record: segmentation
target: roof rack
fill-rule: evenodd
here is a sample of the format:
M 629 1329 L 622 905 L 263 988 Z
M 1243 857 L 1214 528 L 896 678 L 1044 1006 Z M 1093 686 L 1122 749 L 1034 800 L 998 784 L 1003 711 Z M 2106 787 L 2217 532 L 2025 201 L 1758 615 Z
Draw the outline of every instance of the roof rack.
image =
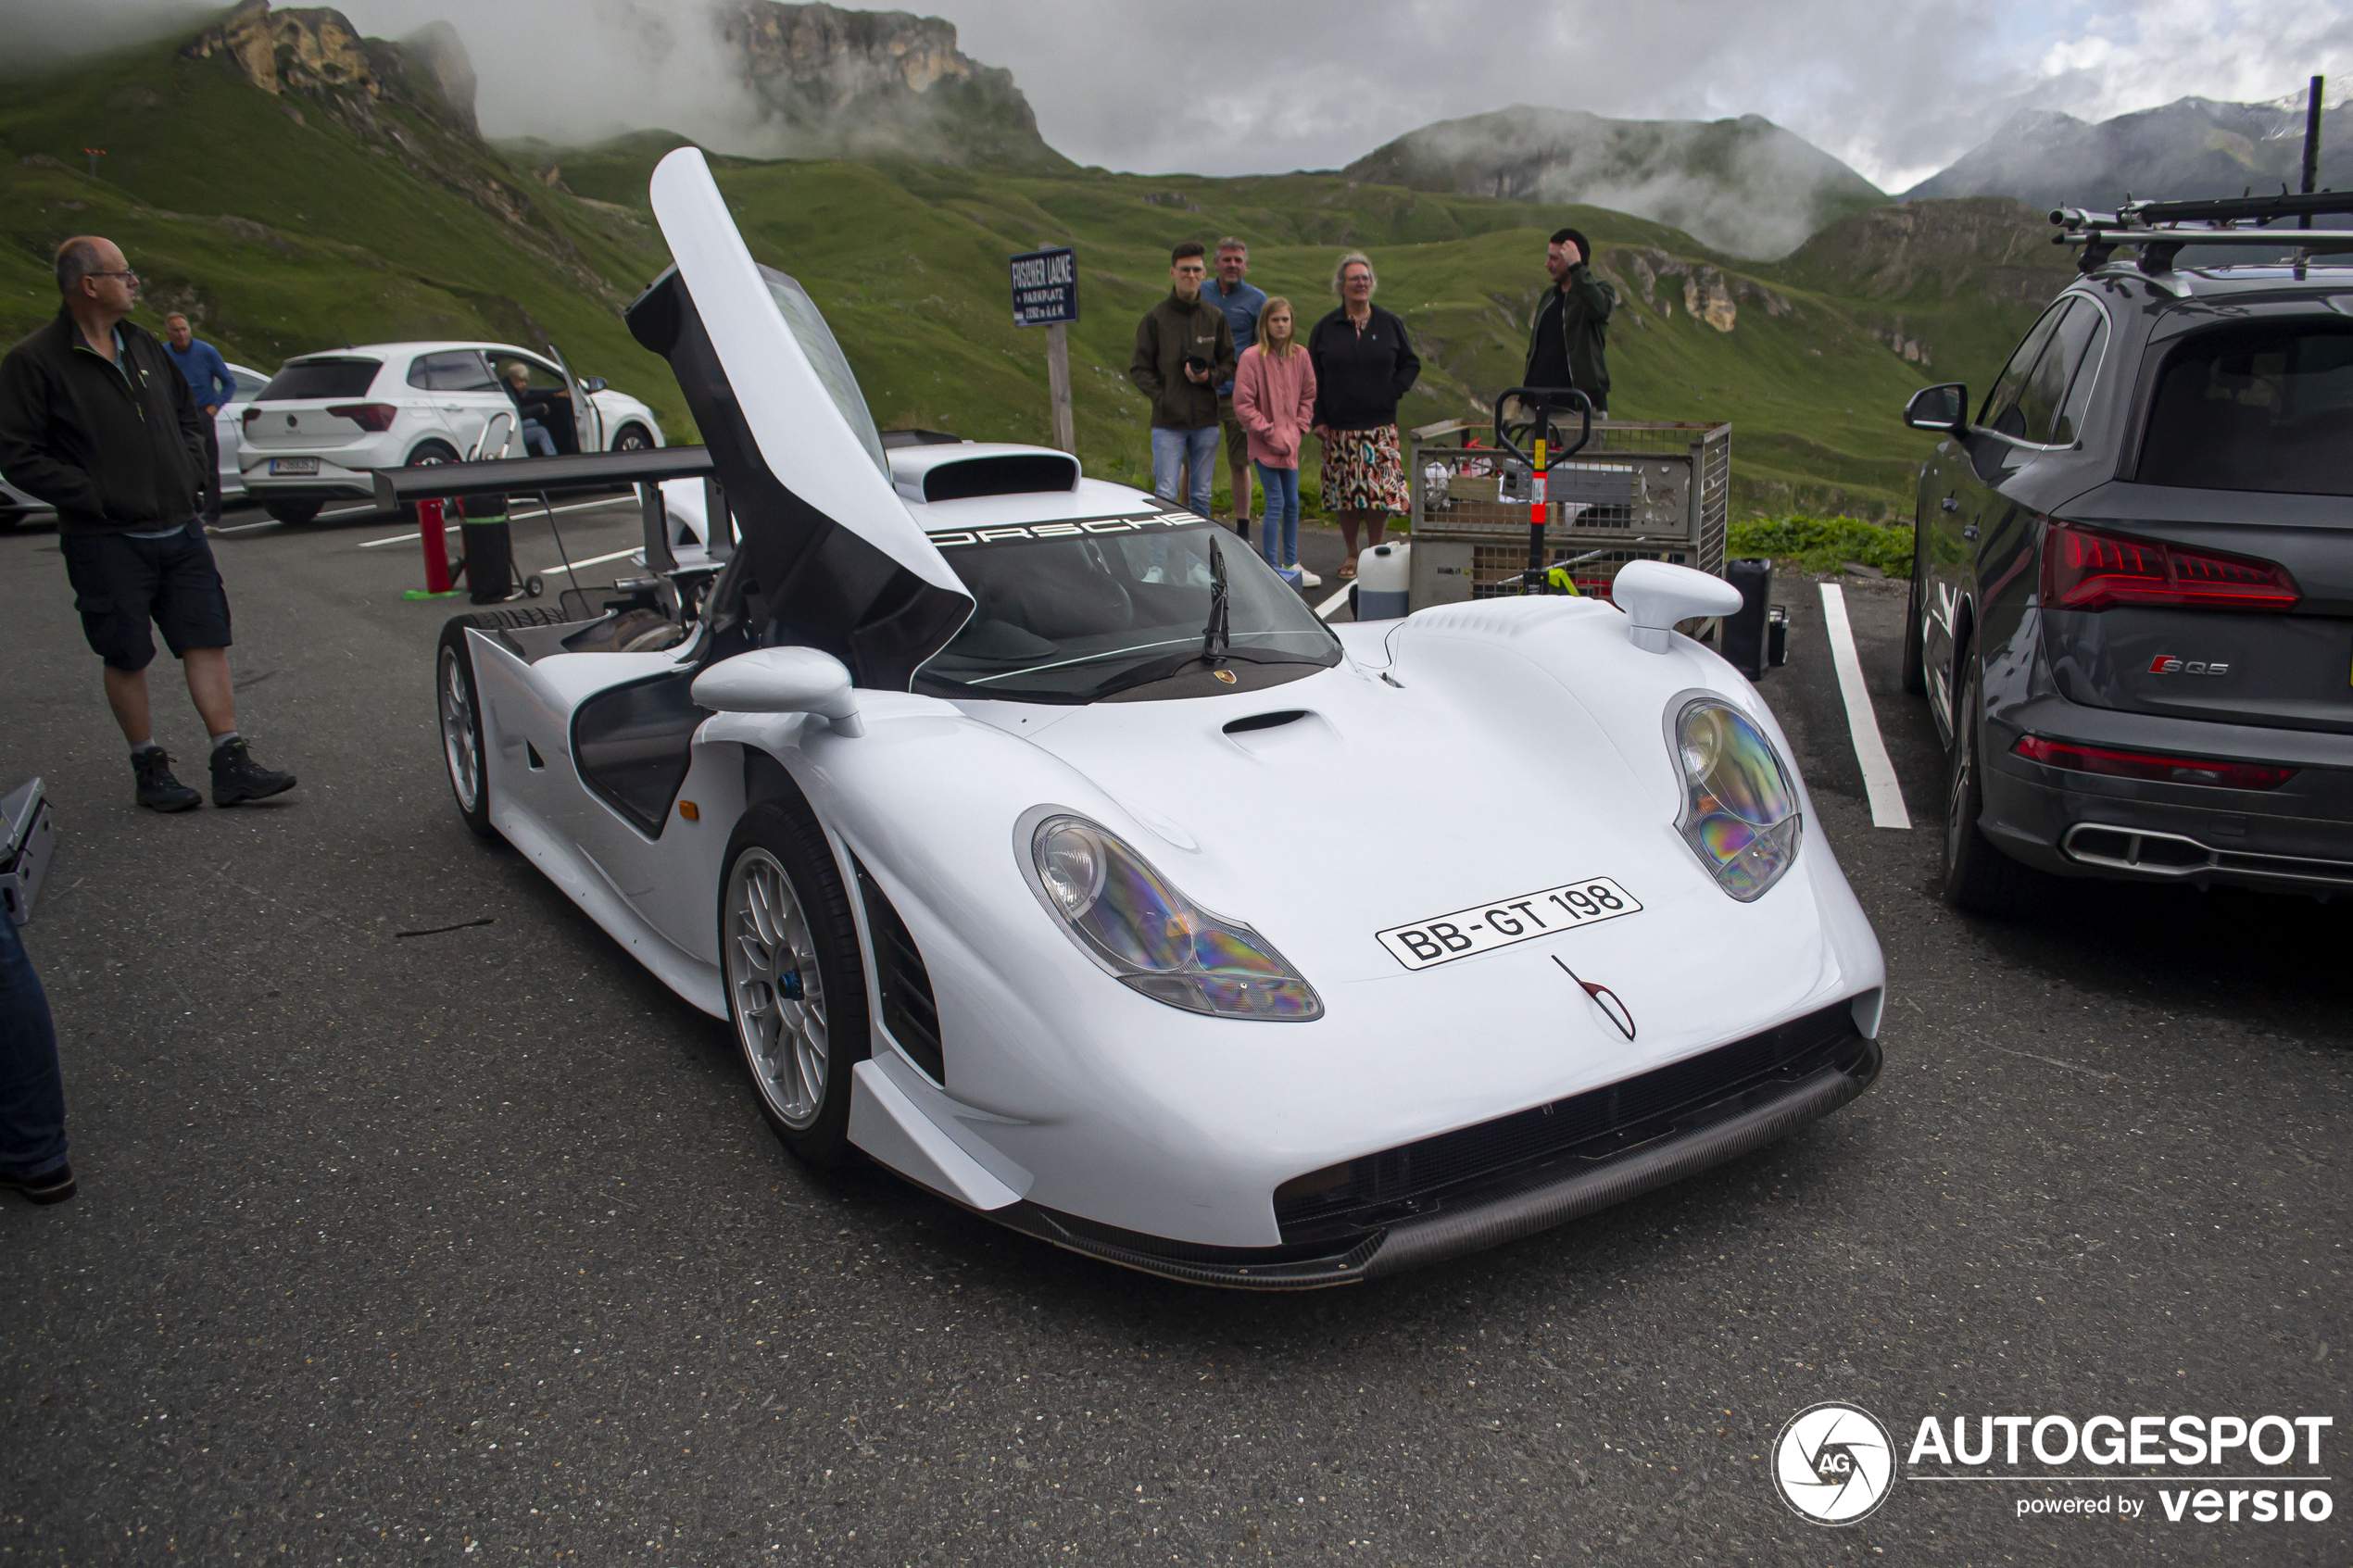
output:
M 2186 245 L 2291 247 L 2300 251 L 2299 261 L 2315 254 L 2353 252 L 2353 229 L 2320 230 L 2309 226 L 2317 216 L 2353 216 L 2353 193 L 2288 193 L 2284 189 L 2277 194 L 2182 201 L 2124 201 L 2113 214 L 2069 207 L 2051 210 L 2048 220 L 2062 232 L 2053 237 L 2054 245 L 2083 246 L 2078 268 L 2087 273 L 2109 262 L 2119 245 L 2137 246 L 2139 270 L 2151 275 L 2171 270 L 2175 255 Z M 2263 226 L 2291 219 L 2305 226 L 2277 230 Z

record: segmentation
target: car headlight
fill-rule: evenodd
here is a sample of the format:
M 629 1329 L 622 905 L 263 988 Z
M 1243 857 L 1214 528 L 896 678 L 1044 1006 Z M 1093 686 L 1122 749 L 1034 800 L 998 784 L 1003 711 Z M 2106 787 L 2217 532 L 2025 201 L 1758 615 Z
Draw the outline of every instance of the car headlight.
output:
M 1118 980 L 1148 997 L 1178 1009 L 1216 1016 L 1275 1021 L 1308 1021 L 1321 1016 L 1318 996 L 1267 941 L 1247 925 L 1202 911 L 1153 870 L 1135 850 L 1097 824 L 1074 815 L 1052 815 L 1038 822 L 1029 839 L 1036 887 L 1044 903 L 1086 954 Z
M 1673 724 L 1676 757 L 1684 784 L 1684 803 L 1678 828 L 1702 861 L 1728 895 L 1745 903 L 1761 897 L 1787 870 L 1798 854 L 1803 817 L 1788 773 L 1768 738 L 1749 718 L 1721 700 L 1701 696 L 1684 703 Z

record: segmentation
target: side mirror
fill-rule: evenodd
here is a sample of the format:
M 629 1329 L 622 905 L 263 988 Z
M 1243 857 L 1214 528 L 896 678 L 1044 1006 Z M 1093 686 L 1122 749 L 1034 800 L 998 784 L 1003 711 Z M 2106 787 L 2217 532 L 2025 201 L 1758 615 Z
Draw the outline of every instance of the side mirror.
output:
M 698 705 L 725 713 L 812 713 L 829 720 L 835 732 L 850 737 L 863 734 L 849 671 L 838 659 L 815 648 L 776 647 L 749 651 L 713 664 L 694 680 L 690 695 Z
M 1905 420 L 1909 428 L 1958 436 L 1967 434 L 1967 389 L 1964 383 L 1943 383 L 1923 388 L 1913 395 L 1906 407 Z
M 580 383 L 584 392 L 592 395 L 606 390 L 609 384 L 604 378 L 592 376 L 583 380 Z
M 1661 654 L 1669 650 L 1673 626 L 1687 619 L 1728 615 L 1743 608 L 1742 592 L 1725 581 L 1689 568 L 1644 558 L 1623 564 L 1611 587 L 1611 598 L 1629 617 L 1629 640 L 1639 648 Z

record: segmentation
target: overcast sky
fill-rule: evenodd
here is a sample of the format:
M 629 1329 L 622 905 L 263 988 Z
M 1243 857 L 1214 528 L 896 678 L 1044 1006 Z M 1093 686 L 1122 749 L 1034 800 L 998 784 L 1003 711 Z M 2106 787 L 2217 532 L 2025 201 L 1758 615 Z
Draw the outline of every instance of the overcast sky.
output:
M 1013 70 L 1051 144 L 1081 162 L 1140 171 L 1224 174 L 1340 166 L 1415 126 L 1522 102 L 1629 118 L 1720 118 L 1755 112 L 1792 129 L 1894 192 L 1950 163 L 2021 107 L 2056 108 L 2094 119 L 2191 95 L 2254 101 L 2297 92 L 2315 71 L 2353 90 L 2353 0 L 945 0 L 921 10 L 953 21 L 968 56 Z M 568 140 L 658 124 L 725 144 L 735 104 L 700 0 L 349 0 L 342 8 L 367 32 L 396 37 L 432 19 L 449 19 L 467 42 L 482 82 L 480 115 L 486 133 Z M 184 0 L 0 0 L 0 56 L 47 44 L 83 47 L 195 14 Z

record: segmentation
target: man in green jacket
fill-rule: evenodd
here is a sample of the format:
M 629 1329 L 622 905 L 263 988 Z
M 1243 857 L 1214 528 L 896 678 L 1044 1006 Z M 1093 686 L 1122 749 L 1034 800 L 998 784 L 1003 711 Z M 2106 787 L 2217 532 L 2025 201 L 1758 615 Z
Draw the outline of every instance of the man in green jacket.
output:
M 1172 292 L 1139 320 L 1129 374 L 1133 383 L 1151 400 L 1151 453 L 1155 495 L 1169 502 L 1180 500 L 1178 470 L 1187 470 L 1189 508 L 1200 516 L 1209 518 L 1220 428 L 1217 386 L 1235 378 L 1238 358 L 1227 316 L 1201 297 L 1207 270 L 1202 244 L 1189 241 L 1174 247 L 1170 270 Z
M 1550 238 L 1545 266 L 1555 285 L 1546 293 L 1533 328 L 1521 384 L 1531 387 L 1582 390 L 1591 400 L 1597 415 L 1606 411 L 1610 384 L 1605 358 L 1607 322 L 1618 300 L 1615 287 L 1591 271 L 1592 247 L 1581 232 L 1565 227 Z
M 208 421 L 193 400 L 189 384 L 158 339 L 127 320 L 135 300 L 135 275 L 114 243 L 94 235 L 65 240 L 54 257 L 62 306 L 57 318 L 19 343 L 0 362 L 0 470 L 16 485 L 57 508 L 62 553 L 88 643 L 103 660 L 105 693 L 130 747 L 138 803 L 168 813 L 195 807 L 201 796 L 173 777 L 164 749 L 153 739 L 146 667 L 155 656 L 151 621 L 182 664 L 191 696 L 210 734 L 214 805 L 226 807 L 279 794 L 296 785 L 295 776 L 258 765 L 238 731 L 230 666 L 231 620 L 226 594 L 197 514 Z

